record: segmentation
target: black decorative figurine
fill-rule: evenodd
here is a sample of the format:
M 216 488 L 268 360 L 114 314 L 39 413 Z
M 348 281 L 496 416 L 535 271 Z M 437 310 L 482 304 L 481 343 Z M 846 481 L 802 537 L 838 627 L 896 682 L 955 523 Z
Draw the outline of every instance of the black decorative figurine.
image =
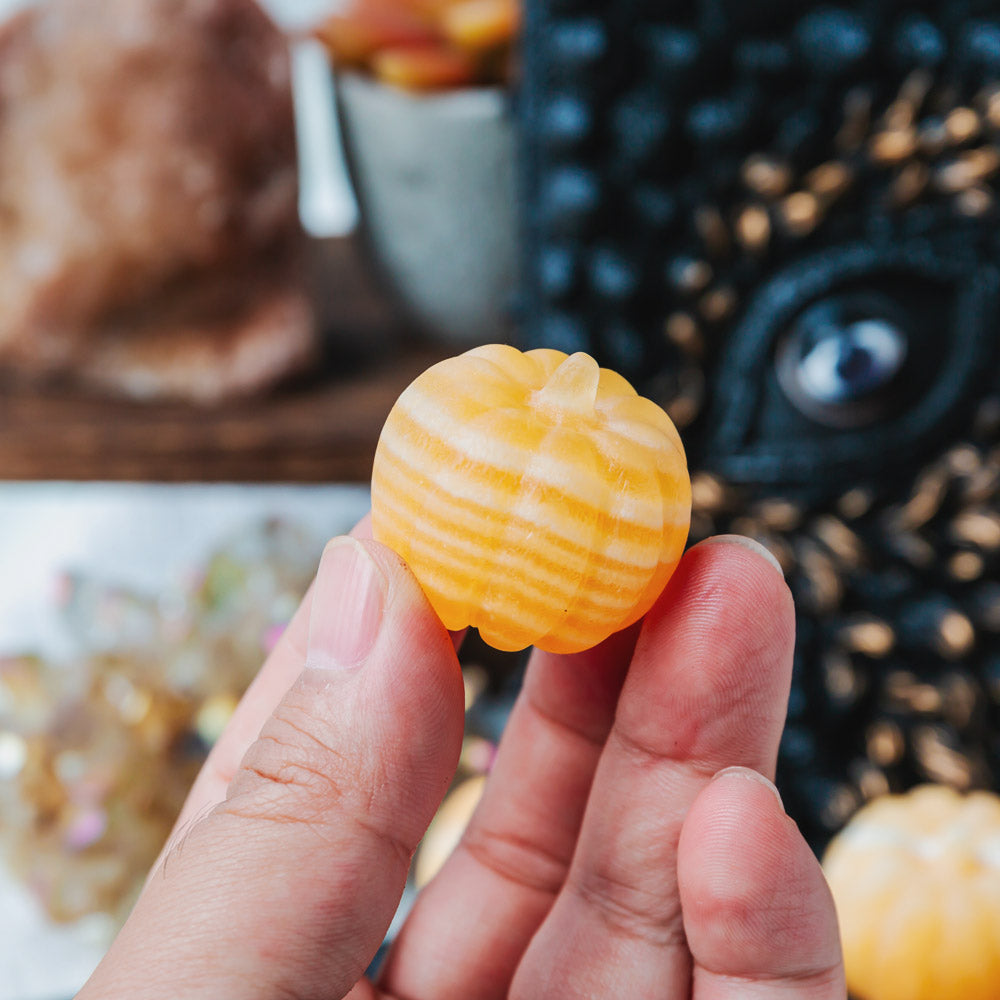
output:
M 525 198 L 524 345 L 588 350 L 670 411 L 686 438 L 694 476 L 693 538 L 733 530 L 759 539 L 778 556 L 798 602 L 798 638 L 792 699 L 778 767 L 785 803 L 818 851 L 864 799 L 930 779 L 963 788 L 1000 786 L 1000 136 L 1000 12 L 992 0 L 940 2 L 877 0 L 832 6 L 788 1 L 694 0 L 689 2 L 528 0 L 521 107 Z

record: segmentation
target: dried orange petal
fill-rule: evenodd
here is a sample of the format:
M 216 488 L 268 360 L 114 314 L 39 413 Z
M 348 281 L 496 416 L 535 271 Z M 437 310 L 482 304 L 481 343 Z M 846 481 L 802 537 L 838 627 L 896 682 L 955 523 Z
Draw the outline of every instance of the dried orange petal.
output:
M 444 46 L 425 46 L 421 47 L 385 48 L 371 56 L 371 67 L 375 77 L 385 83 L 416 91 L 427 91 L 467 85 L 475 82 L 477 67 L 475 63 L 462 53 Z
M 380 49 L 430 45 L 438 41 L 441 35 L 431 22 L 417 13 L 400 5 L 379 0 L 366 0 L 344 13 L 330 16 L 315 30 L 316 37 L 325 44 L 335 60 L 342 65 L 364 66 Z
M 449 7 L 459 3 L 465 2 L 465 0 L 398 0 L 401 4 L 438 24 L 442 13 Z
M 395 550 L 409 564 L 447 628 L 476 626 L 486 641 L 499 649 L 519 649 L 531 644 L 559 653 L 585 649 L 640 618 L 652 605 L 678 563 L 686 541 L 690 519 L 690 483 L 681 439 L 667 415 L 651 401 L 638 396 L 628 382 L 580 352 L 571 356 L 552 350 L 519 351 L 506 345 L 487 345 L 434 365 L 407 388 L 389 414 L 377 448 L 372 477 L 372 518 L 375 537 Z
M 517 36 L 520 26 L 520 4 L 515 0 L 463 0 L 447 7 L 442 13 L 441 24 L 446 37 L 461 48 L 476 52 L 486 51 L 511 44 Z

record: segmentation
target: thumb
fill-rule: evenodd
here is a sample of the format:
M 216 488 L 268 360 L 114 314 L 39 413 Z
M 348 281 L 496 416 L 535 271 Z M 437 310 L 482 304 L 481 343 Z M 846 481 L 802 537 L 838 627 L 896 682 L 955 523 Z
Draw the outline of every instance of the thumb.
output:
M 302 673 L 262 729 L 230 785 L 225 801 L 192 825 L 149 882 L 133 914 L 80 998 L 241 996 L 242 1000 L 277 996 L 342 997 L 360 977 L 383 938 L 403 890 L 411 855 L 439 804 L 457 765 L 463 726 L 463 688 L 452 641 L 411 574 L 396 555 L 376 543 L 338 537 L 326 547 L 314 585 L 308 647 Z

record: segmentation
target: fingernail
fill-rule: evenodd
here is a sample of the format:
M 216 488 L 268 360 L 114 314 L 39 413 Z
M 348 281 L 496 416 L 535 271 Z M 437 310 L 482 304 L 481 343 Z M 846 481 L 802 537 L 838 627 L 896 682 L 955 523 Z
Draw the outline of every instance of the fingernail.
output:
M 363 545 L 355 539 L 344 537 L 332 540 L 325 548 L 313 587 L 306 666 L 330 669 L 356 666 L 362 663 L 373 647 L 381 626 L 385 602 L 386 584 L 384 576 Z
M 784 577 L 784 573 L 778 560 L 772 552 L 754 539 L 738 534 L 715 535 L 705 540 L 700 544 L 732 544 L 739 545 L 752 552 L 764 558 Z
M 740 766 L 732 766 L 721 770 L 713 776 L 712 781 L 729 778 L 739 778 L 743 780 L 755 782 L 766 787 L 774 796 L 783 809 L 782 799 L 775 785 L 763 775 L 752 769 Z

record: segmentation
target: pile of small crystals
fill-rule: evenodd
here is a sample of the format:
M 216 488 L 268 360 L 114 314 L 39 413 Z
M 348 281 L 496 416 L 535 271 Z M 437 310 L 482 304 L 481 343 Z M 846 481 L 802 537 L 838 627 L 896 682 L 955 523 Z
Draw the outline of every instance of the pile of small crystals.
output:
M 293 613 L 314 572 L 322 542 L 296 526 L 272 519 L 216 550 L 201 571 L 156 597 L 113 587 L 85 576 L 66 577 L 60 584 L 59 615 L 77 652 L 65 662 L 26 653 L 0 657 L 0 854 L 56 921 L 70 921 L 98 911 L 123 919 L 164 841 L 199 768 L 242 694 Z

